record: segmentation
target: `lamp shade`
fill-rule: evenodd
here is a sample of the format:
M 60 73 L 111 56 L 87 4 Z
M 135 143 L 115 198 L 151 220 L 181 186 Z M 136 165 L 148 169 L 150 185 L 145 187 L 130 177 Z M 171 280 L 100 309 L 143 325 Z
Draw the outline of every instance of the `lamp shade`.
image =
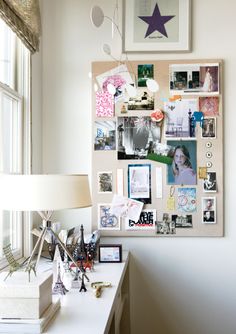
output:
M 88 179 L 88 175 L 24 175 L 2 174 L 0 176 L 0 209 L 16 211 L 52 211 L 65 209 L 80 208 L 91 206 L 91 199 Z

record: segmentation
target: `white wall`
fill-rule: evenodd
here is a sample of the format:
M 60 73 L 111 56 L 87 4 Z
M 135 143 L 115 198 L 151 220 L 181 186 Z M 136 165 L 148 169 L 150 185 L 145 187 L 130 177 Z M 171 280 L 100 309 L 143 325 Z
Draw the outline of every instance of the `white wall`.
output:
M 131 270 L 131 300 L 132 334 L 139 334 L 236 334 L 236 252 L 235 193 L 236 175 L 233 168 L 236 162 L 234 153 L 236 137 L 235 92 L 236 64 L 235 58 L 236 4 L 234 0 L 219 1 L 207 0 L 194 0 L 193 5 L 193 52 L 186 54 L 155 54 L 132 55 L 129 59 L 146 59 L 221 58 L 225 61 L 223 82 L 224 87 L 225 139 L 225 238 L 140 238 L 106 239 L 106 241 L 119 242 L 132 253 Z M 42 139 L 43 171 L 49 173 L 70 173 L 91 172 L 91 89 L 88 74 L 91 62 L 101 60 L 111 60 L 101 52 L 101 43 L 112 42 L 113 52 L 118 58 L 120 47 L 119 37 L 111 42 L 110 32 L 108 22 L 98 30 L 92 27 L 89 20 L 90 8 L 96 4 L 100 5 L 108 16 L 113 16 L 115 0 L 42 0 L 42 22 L 43 26 L 42 53 Z M 83 222 L 90 225 L 90 211 L 86 209 L 67 212 L 57 218 L 72 226 Z

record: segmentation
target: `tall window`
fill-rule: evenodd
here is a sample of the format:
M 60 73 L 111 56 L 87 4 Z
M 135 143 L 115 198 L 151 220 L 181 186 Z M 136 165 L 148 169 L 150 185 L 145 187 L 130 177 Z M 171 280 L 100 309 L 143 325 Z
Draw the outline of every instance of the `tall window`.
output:
M 0 172 L 9 173 L 28 173 L 30 170 L 30 110 L 29 87 L 30 53 L 27 49 L 6 24 L 0 18 Z M 24 231 L 25 222 L 23 221 L 25 218 L 23 214 L 18 212 L 1 211 L 0 214 L 0 269 L 4 264 L 4 258 L 2 252 L 2 247 L 10 243 L 14 254 L 17 258 L 23 256 L 24 244 L 24 236 L 30 231 Z

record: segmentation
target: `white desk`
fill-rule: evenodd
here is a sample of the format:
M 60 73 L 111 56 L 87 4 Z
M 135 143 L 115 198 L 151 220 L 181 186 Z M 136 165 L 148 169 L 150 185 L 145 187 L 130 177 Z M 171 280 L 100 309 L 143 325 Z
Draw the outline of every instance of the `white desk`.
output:
M 79 289 L 71 289 L 66 295 L 61 297 L 61 307 L 55 317 L 48 326 L 44 333 L 51 334 L 67 334 L 71 333 L 94 334 L 130 334 L 129 291 L 129 273 L 128 269 L 129 255 L 127 252 L 123 252 L 123 263 L 101 263 L 95 264 L 95 271 L 88 274 L 90 282 L 85 281 L 87 292 L 79 292 Z M 91 287 L 91 282 L 99 281 L 111 282 L 112 287 L 104 288 L 100 298 L 95 298 L 94 291 Z

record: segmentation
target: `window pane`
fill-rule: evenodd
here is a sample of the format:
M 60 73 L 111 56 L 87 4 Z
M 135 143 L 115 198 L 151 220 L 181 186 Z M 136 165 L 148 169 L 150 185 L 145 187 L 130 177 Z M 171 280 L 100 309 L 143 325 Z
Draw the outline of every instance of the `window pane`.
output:
M 22 170 L 22 135 L 21 136 L 22 128 L 22 119 L 20 109 L 20 101 L 7 95 L 3 93 L 2 96 L 1 124 L 2 148 L 1 146 L 2 158 L 2 168 L 1 168 L 4 173 L 20 173 Z
M 22 139 L 22 126 L 23 128 L 21 112 L 21 100 L 16 96 L 12 96 L 3 90 L 0 93 L 1 110 L 0 117 L 1 115 L 0 124 L 0 139 L 1 165 L 1 170 L 5 173 L 22 173 L 22 148 L 23 144 Z M 1 216 L 2 220 L 1 227 L 0 236 L 2 236 L 0 244 L 0 249 L 10 243 L 13 250 L 20 248 L 22 240 L 21 236 L 22 220 L 22 213 L 3 211 Z M 0 256 L 2 256 L 1 251 L 0 252 Z
M 14 72 L 14 67 L 15 51 L 16 53 L 15 46 L 15 39 L 16 39 L 15 35 L 2 19 L 0 19 L 0 82 L 6 84 L 12 88 L 14 88 L 14 80 L 13 82 L 14 75 L 13 70 Z

